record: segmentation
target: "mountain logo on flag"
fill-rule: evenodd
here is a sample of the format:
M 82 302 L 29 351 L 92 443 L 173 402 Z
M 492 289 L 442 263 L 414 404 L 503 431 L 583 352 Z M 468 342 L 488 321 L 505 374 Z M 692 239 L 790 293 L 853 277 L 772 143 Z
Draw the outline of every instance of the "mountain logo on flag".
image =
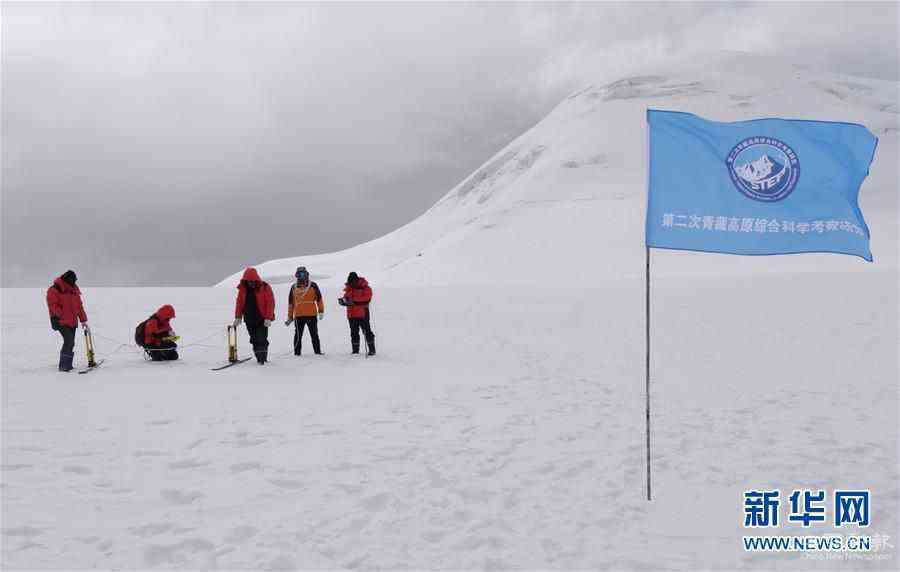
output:
M 785 143 L 772 137 L 750 137 L 740 142 L 731 150 L 726 161 L 732 181 L 739 191 L 749 198 L 764 202 L 776 202 L 785 198 L 795 189 L 799 176 L 799 163 L 796 153 Z

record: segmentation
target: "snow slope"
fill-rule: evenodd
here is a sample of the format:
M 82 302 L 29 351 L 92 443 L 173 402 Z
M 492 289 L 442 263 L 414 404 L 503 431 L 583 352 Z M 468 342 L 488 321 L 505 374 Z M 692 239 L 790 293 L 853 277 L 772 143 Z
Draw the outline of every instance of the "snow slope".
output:
M 53 371 L 59 336 L 49 331 L 41 289 L 6 289 L 0 292 L 2 399 L 2 569 L 437 569 L 814 570 L 897 569 L 896 549 L 867 555 L 867 560 L 806 558 L 804 554 L 748 555 L 742 551 L 742 491 L 751 488 L 870 488 L 873 496 L 871 534 L 887 534 L 898 545 L 898 310 L 896 166 L 896 84 L 816 74 L 745 56 L 729 56 L 715 65 L 663 70 L 582 90 L 478 170 L 419 219 L 385 237 L 343 252 L 264 263 L 259 269 L 275 283 L 278 318 L 295 265 L 306 264 L 323 287 L 327 308 L 321 328 L 326 356 L 291 356 L 291 331 L 273 325 L 270 366 L 248 363 L 216 374 L 207 370 L 225 360 L 224 325 L 233 313 L 234 276 L 217 288 L 85 288 L 85 297 L 103 367 L 85 377 Z M 828 255 L 752 258 L 661 252 L 653 254 L 653 503 L 644 499 L 643 110 L 647 105 L 693 111 L 721 119 L 773 114 L 861 121 L 882 137 L 878 157 L 861 196 L 873 235 L 874 264 Z M 347 270 L 357 270 L 374 281 L 378 357 L 348 356 L 347 325 L 334 301 Z M 164 302 L 175 305 L 183 360 L 169 364 L 149 364 L 128 344 L 135 324 Z M 791 525 L 775 532 L 821 535 L 835 530 L 822 524 L 807 531 Z M 247 337 L 241 332 L 240 353 L 247 356 Z
M 353 268 L 379 284 L 404 285 L 511 283 L 578 285 L 643 273 L 643 216 L 646 197 L 646 109 L 650 107 L 691 112 L 715 120 L 728 121 L 770 116 L 863 123 L 880 138 L 876 158 L 861 192 L 861 206 L 872 231 L 872 249 L 880 268 L 897 266 L 898 94 L 897 83 L 813 72 L 770 58 L 728 52 L 717 59 L 658 70 L 587 87 L 563 101 L 545 119 L 505 147 L 418 218 L 390 234 L 345 251 L 264 262 L 256 268 L 274 282 L 290 281 L 296 266 L 305 265 L 320 278 L 343 278 Z M 840 255 L 804 255 L 765 259 L 666 252 L 654 252 L 656 273 L 748 273 L 811 270 L 863 270 L 865 263 Z M 220 283 L 224 285 L 236 284 L 237 274 Z

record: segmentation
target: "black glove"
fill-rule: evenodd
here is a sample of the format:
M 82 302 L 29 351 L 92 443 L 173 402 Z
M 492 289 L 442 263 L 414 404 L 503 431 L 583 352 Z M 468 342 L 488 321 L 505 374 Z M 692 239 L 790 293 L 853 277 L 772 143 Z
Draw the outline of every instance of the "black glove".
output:
M 59 317 L 53 316 L 50 319 L 51 324 L 51 328 L 55 331 L 59 331 L 60 327 L 60 322 Z

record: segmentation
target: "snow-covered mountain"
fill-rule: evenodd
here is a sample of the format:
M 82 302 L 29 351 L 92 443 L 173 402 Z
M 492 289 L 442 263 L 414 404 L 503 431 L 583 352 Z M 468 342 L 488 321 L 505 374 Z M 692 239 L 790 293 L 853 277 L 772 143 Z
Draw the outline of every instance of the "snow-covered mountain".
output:
M 878 265 L 897 266 L 897 136 L 900 129 L 897 83 L 811 71 L 774 58 L 728 52 L 711 61 L 692 62 L 588 86 L 562 101 L 548 116 L 497 153 L 417 219 L 387 235 L 344 251 L 264 262 L 257 267 L 271 282 L 291 281 L 294 267 L 305 264 L 320 281 L 338 280 L 354 269 L 383 285 L 513 283 L 576 284 L 641 273 L 643 269 L 643 221 L 646 192 L 646 108 L 658 108 L 692 112 L 714 120 L 729 121 L 770 116 L 857 122 L 865 125 L 881 139 L 875 161 L 861 192 L 861 205 L 873 234 L 872 247 Z M 655 252 L 655 272 L 672 273 L 791 271 L 811 268 L 837 270 L 860 268 L 862 262 L 845 256 L 813 255 L 761 259 L 684 253 Z M 234 285 L 236 274 L 221 283 Z

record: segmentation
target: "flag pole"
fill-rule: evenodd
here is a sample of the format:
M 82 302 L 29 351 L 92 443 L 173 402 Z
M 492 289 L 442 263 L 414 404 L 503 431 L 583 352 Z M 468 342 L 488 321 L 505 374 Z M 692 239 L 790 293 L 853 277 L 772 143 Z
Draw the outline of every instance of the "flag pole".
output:
M 645 429 L 646 435 L 646 478 L 647 500 L 652 500 L 651 491 L 651 469 L 650 462 L 651 458 L 650 447 L 651 443 L 650 432 L 650 318 L 650 250 L 649 246 L 645 246 L 646 255 L 645 294 L 645 346 L 646 350 L 645 371 L 645 401 L 646 425 Z

